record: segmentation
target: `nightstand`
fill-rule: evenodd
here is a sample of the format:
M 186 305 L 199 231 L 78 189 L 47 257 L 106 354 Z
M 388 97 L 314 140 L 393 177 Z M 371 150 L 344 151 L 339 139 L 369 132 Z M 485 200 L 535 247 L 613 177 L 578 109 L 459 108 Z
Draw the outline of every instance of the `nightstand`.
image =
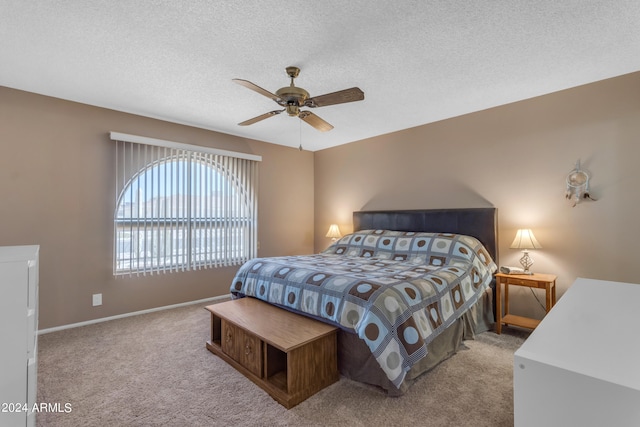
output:
M 546 299 L 546 312 L 549 312 L 556 302 L 556 275 L 544 274 L 520 275 L 496 273 L 496 333 L 501 334 L 502 325 L 512 325 L 526 328 L 533 329 L 540 323 L 540 320 L 514 315 L 509 313 L 509 285 L 529 287 L 532 288 L 545 289 Z M 504 283 L 504 316 L 502 313 L 502 286 Z

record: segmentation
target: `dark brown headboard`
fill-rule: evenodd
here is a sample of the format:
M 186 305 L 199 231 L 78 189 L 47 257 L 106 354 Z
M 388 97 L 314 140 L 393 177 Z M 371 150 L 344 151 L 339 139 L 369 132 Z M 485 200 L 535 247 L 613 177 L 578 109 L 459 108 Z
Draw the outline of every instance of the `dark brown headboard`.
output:
M 401 231 L 443 232 L 469 235 L 477 238 L 485 247 L 496 263 L 498 263 L 497 208 L 465 208 L 460 209 L 409 210 L 391 211 L 362 211 L 353 213 L 353 221 L 354 231 L 373 229 L 381 229 Z

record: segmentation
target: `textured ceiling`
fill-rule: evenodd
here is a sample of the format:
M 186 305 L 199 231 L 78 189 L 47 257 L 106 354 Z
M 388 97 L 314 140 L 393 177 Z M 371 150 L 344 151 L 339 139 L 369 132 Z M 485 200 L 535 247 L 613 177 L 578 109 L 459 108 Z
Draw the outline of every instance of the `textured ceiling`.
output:
M 0 85 L 283 145 L 317 150 L 420 125 L 640 70 L 640 0 L 578 0 L 392 1 L 372 0 L 278 1 L 252 0 L 209 1 L 193 0 L 141 1 L 87 0 L 1 0 L 0 5 Z M 290 83 L 283 68 L 294 64 L 303 70 L 296 82 L 313 96 L 357 86 L 365 92 L 365 101 L 317 108 L 312 111 L 336 127 L 324 134 L 295 118 L 281 114 L 247 127 L 236 126 L 239 122 L 279 108 L 273 101 L 232 82 L 232 78 L 244 78 L 272 92 Z

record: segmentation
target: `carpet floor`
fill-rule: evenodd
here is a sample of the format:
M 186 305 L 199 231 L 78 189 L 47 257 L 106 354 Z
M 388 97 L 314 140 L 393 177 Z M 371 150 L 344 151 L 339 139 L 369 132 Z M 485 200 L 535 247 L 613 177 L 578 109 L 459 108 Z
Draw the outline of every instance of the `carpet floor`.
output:
M 501 336 L 489 331 L 465 342 L 458 353 L 421 377 L 403 397 L 389 398 L 377 389 L 343 378 L 290 410 L 285 409 L 258 387 L 205 348 L 205 342 L 210 336 L 210 313 L 204 309 L 205 303 L 120 319 L 41 335 L 38 344 L 38 403 L 49 403 L 50 410 L 37 414 L 37 427 L 138 426 L 295 426 L 455 426 L 496 427 L 513 425 L 513 354 L 526 338 L 528 333 L 508 328 Z

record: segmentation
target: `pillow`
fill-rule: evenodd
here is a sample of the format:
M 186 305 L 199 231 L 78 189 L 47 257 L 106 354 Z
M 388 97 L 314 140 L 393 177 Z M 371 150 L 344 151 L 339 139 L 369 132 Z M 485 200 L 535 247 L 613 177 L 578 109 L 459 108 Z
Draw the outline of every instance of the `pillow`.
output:
M 405 232 L 386 230 L 362 230 L 345 236 L 333 243 L 322 253 L 359 257 L 366 257 L 396 260 L 439 266 L 449 264 L 457 260 L 471 262 L 478 261 L 487 266 L 493 263 L 483 245 L 475 238 L 471 236 L 447 233 Z

